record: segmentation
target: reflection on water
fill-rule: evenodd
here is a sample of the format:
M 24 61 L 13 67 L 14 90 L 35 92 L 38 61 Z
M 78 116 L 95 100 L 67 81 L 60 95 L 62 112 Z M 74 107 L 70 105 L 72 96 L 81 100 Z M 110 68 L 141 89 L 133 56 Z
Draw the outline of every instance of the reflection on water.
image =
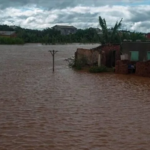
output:
M 0 129 L 0 150 L 128 150 L 149 150 L 150 146 L 150 90 L 150 78 L 145 78 L 127 75 L 105 74 L 93 74 L 75 71 L 67 67 L 67 62 L 63 60 L 73 55 L 77 47 L 84 47 L 90 48 L 98 45 L 73 45 L 41 46 L 34 44 L 29 44 L 24 46 L 1 46 L 0 49 Z M 52 58 L 48 50 L 53 49 L 60 51 L 56 55 L 56 64 L 55 73 L 52 73 Z

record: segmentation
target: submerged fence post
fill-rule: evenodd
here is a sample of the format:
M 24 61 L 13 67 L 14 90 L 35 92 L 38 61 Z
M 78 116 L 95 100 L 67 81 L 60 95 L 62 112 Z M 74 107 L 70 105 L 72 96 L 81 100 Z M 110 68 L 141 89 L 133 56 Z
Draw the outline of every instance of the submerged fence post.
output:
M 55 60 L 55 55 L 57 51 L 53 50 L 49 50 L 49 51 L 51 54 L 53 58 L 53 71 L 54 73 L 54 68 L 55 64 L 54 66 Z

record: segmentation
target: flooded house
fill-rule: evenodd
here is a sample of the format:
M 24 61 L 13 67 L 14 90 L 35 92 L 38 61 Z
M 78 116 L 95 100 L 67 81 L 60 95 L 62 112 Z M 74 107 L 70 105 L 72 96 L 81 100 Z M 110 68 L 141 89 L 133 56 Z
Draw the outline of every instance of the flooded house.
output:
M 90 65 L 96 65 L 100 66 L 103 65 L 109 67 L 114 67 L 115 65 L 116 60 L 120 59 L 120 45 L 117 45 L 107 44 L 105 45 L 101 45 L 95 48 L 89 49 L 78 48 L 76 52 L 75 53 L 75 59 L 78 60 L 84 57 L 87 59 L 87 64 Z
M 126 41 L 122 43 L 122 54 L 125 55 L 126 55 L 127 59 L 129 59 L 131 61 L 136 61 L 134 62 L 141 61 L 146 61 L 150 60 L 150 42 L 144 42 L 138 41 L 134 42 L 128 41 Z
M 122 51 L 121 60 L 116 61 L 116 73 L 118 73 L 127 74 L 131 72 L 129 72 L 130 66 L 133 66 L 135 74 L 143 76 L 149 76 L 150 78 L 150 42 L 146 42 L 136 41 L 135 42 L 129 41 L 124 41 L 122 44 L 122 48 L 121 53 Z
M 150 77 L 150 42 L 146 42 L 136 41 L 135 42 L 129 41 L 124 41 L 121 46 L 119 45 L 109 44 L 105 45 L 101 45 L 95 48 L 89 49 L 78 48 L 76 52 L 75 53 L 75 59 L 78 60 L 82 59 L 84 56 L 87 60 L 87 65 L 96 65 L 100 66 L 103 65 L 109 67 L 115 67 L 115 71 L 116 73 L 125 74 L 134 73 L 137 75 L 143 76 Z

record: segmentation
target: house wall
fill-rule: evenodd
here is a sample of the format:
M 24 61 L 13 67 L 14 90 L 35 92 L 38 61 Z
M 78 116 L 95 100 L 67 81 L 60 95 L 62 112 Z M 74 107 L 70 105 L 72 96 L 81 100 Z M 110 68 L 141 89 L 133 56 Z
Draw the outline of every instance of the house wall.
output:
M 150 77 L 150 61 L 145 61 L 147 62 L 136 62 L 135 65 L 135 69 L 136 67 L 135 71 L 135 75 L 146 77 Z M 116 63 L 115 69 L 115 73 L 120 74 L 127 74 L 129 73 L 128 66 L 129 64 L 133 64 L 135 63 L 128 60 L 118 60 Z
M 150 39 L 150 34 L 149 32 L 146 36 L 149 41 Z
M 128 66 L 130 62 L 128 61 L 130 60 L 117 60 L 116 62 L 115 69 L 115 73 L 120 74 L 128 74 Z
M 53 28 L 56 30 L 60 31 L 62 35 L 65 35 L 72 34 L 76 33 L 77 29 L 73 27 L 68 27 L 70 26 L 66 27 L 61 26 L 63 27 L 59 26 L 54 26 Z
M 0 31 L 0 37 L 16 37 L 16 35 L 15 31 Z
M 15 34 L 11 34 L 13 35 L 0 35 L 0 37 L 17 37 L 17 35 Z
M 75 54 L 76 58 L 76 60 L 82 59 L 84 56 L 87 60 L 87 64 L 90 65 L 97 63 L 98 59 L 99 52 L 98 51 L 94 51 L 89 49 L 78 48 Z
M 122 53 L 124 54 L 128 54 L 130 58 L 131 53 L 130 55 L 130 51 L 138 51 L 139 53 L 139 61 L 146 61 L 147 59 L 147 52 L 150 51 L 150 42 L 123 42 L 122 45 Z
M 115 66 L 115 62 L 118 60 L 120 60 L 120 45 L 106 45 L 102 47 L 100 51 L 101 57 L 102 55 L 102 60 L 101 61 L 102 65 L 104 65 L 108 67 L 112 67 L 113 63 L 114 63 Z M 113 54 L 114 51 L 115 54 Z
M 145 61 L 147 62 L 137 62 L 136 65 L 136 73 L 135 71 L 136 75 L 147 77 L 150 77 L 150 61 Z
M 108 67 L 116 66 L 115 65 L 116 60 L 120 60 L 120 45 L 106 45 L 104 46 L 100 46 L 96 48 L 90 49 L 88 49 L 78 48 L 75 55 L 76 55 L 76 60 L 82 58 L 83 56 L 86 57 L 88 64 L 88 65 L 92 65 L 97 63 L 98 61 L 98 56 L 100 53 L 101 57 L 101 63 L 99 63 Z
M 61 30 L 60 28 L 61 34 L 66 35 L 71 34 L 73 34 L 77 31 L 74 29 L 69 29 L 71 28 L 65 29 L 62 28 Z

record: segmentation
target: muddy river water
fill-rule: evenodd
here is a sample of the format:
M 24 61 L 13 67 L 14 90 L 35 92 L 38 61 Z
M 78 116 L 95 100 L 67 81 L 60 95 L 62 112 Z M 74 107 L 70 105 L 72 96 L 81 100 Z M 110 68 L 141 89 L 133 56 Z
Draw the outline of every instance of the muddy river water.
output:
M 65 59 L 72 56 L 78 47 L 87 48 L 94 47 L 98 45 L 80 45 L 76 44 L 72 45 L 53 45 L 43 46 L 39 44 L 27 44 L 22 46 L 9 46 L 1 45 L 0 48 L 0 150 L 150 150 L 150 78 L 146 78 L 128 75 L 121 75 L 104 73 L 100 74 L 92 74 L 85 72 L 75 71 L 68 67 L 68 64 Z M 55 59 L 55 73 L 52 72 L 52 58 L 48 50 L 58 50 Z

